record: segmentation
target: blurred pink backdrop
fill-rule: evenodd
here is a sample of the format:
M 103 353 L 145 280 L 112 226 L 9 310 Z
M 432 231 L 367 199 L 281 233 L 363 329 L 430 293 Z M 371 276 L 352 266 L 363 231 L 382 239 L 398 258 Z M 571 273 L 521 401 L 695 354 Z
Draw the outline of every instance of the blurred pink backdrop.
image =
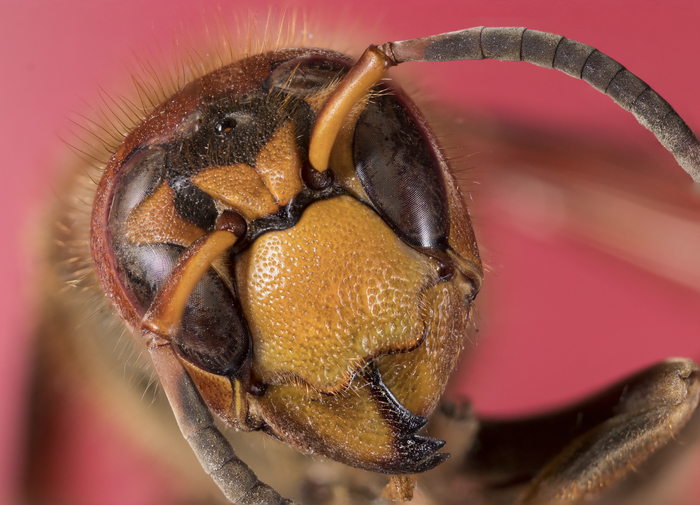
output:
M 225 17 L 239 11 L 245 19 L 249 9 L 265 20 L 269 9 L 291 8 L 312 14 L 333 32 L 347 29 L 375 36 L 373 43 L 417 37 L 474 26 L 521 26 L 558 33 L 591 44 L 615 58 L 652 85 L 696 130 L 700 130 L 700 95 L 698 91 L 700 42 L 697 32 L 700 6 L 697 2 L 611 1 L 563 2 L 559 0 L 505 1 L 355 1 L 351 5 L 309 0 L 294 2 L 155 1 L 0 1 L 0 59 L 4 76 L 0 82 L 0 143 L 3 155 L 0 204 L 4 240 L 0 273 L 0 503 L 15 504 L 23 448 L 32 337 L 32 304 L 36 287 L 27 280 L 32 268 L 31 237 L 43 201 L 52 197 L 52 182 L 60 174 L 55 162 L 67 151 L 58 138 L 69 136 L 70 118 L 96 102 L 99 86 L 114 92 L 129 84 L 124 69 L 146 47 L 165 45 L 181 24 L 194 28 L 220 6 Z M 582 395 L 622 375 L 669 356 L 688 356 L 700 360 L 700 291 L 669 283 L 592 249 L 576 247 L 565 241 L 540 241 L 522 234 L 505 220 L 489 230 L 479 229 L 479 215 L 474 222 L 493 271 L 479 300 L 502 307 L 485 311 L 476 343 L 478 354 L 461 390 L 482 411 L 493 414 L 523 413 Z M 476 62 L 426 65 L 420 72 L 424 94 L 455 107 L 522 123 L 575 132 L 649 152 L 673 167 L 673 162 L 631 116 L 586 85 L 558 73 L 523 64 Z M 489 153 L 480 153 L 473 164 L 489 166 Z

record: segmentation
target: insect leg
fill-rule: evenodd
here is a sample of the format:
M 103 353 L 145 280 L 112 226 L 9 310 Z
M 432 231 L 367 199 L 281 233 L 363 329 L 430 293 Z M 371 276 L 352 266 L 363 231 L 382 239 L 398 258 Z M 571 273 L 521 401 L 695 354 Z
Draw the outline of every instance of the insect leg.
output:
M 672 359 L 660 363 L 622 381 L 592 398 L 564 410 L 534 418 L 509 421 L 482 420 L 474 446 L 464 461 L 463 470 L 488 484 L 502 486 L 530 481 L 520 497 L 522 503 L 565 500 L 576 501 L 597 494 L 623 478 L 676 436 L 697 408 L 700 391 L 700 368 L 690 360 Z

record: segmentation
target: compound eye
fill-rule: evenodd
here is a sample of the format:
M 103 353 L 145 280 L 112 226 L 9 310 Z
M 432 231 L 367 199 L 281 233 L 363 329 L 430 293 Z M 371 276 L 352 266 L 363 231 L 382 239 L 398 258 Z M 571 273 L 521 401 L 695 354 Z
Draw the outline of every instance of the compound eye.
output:
M 233 377 L 241 368 L 242 364 L 248 356 L 251 345 L 248 328 L 238 303 L 219 276 L 211 269 L 200 281 L 190 296 L 185 309 L 179 334 L 173 339 L 173 343 L 189 362 L 202 369 L 218 375 Z
M 212 199 L 183 177 L 168 177 L 168 155 L 165 148 L 159 147 L 136 149 L 122 165 L 117 175 L 108 223 L 109 241 L 119 283 L 138 317 L 144 316 L 190 243 L 214 227 L 217 215 Z M 232 377 L 240 370 L 250 351 L 251 346 L 248 328 L 235 295 L 215 269 L 209 268 L 187 299 L 179 331 L 173 338 L 172 344 L 186 360 L 199 368 L 215 374 Z M 226 125 L 235 125 L 235 120 L 231 119 Z
M 421 124 L 396 96 L 384 95 L 373 99 L 364 110 L 356 125 L 353 143 L 353 152 L 357 175 L 365 191 L 381 216 L 407 244 L 416 247 L 446 250 L 449 230 L 449 212 L 446 204 L 448 200 L 436 153 L 437 147 L 431 144 L 421 128 Z
M 147 148 L 134 151 L 122 165 L 116 177 L 114 196 L 110 210 L 108 223 L 109 239 L 117 275 L 132 305 L 139 316 L 143 315 L 152 301 L 158 288 L 177 260 L 181 247 L 176 245 L 159 243 L 141 244 L 128 238 L 130 229 L 128 223 L 135 209 L 155 193 L 164 182 L 164 173 L 165 153 L 159 148 Z
M 110 211 L 110 222 L 109 227 L 112 235 L 119 234 L 124 222 L 128 217 L 132 210 L 155 191 L 161 184 L 164 177 L 165 153 L 159 148 L 138 149 L 130 154 L 121 167 L 117 176 L 118 180 L 115 185 L 114 198 Z

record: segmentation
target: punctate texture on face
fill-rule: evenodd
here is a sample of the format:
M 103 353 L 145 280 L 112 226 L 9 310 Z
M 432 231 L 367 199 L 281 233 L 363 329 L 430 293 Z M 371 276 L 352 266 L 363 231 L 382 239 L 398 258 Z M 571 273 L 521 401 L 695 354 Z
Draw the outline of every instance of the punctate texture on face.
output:
M 250 324 L 256 353 L 254 358 L 255 368 L 266 383 L 278 384 L 295 377 L 324 393 L 337 392 L 345 388 L 354 374 L 370 360 L 380 355 L 407 351 L 418 346 L 424 340 L 426 325 L 421 309 L 425 304 L 425 291 L 437 282 L 437 265 L 433 260 L 418 253 L 400 240 L 375 212 L 350 197 L 344 196 L 336 199 L 318 202 L 308 208 L 294 228 L 264 235 L 245 253 L 237 264 L 237 280 L 242 306 Z

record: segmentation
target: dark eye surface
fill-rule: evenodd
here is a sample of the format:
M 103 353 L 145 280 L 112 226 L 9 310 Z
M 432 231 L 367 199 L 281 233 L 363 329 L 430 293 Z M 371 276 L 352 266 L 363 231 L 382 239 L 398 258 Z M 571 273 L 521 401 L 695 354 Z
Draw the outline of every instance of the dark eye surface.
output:
M 353 153 L 356 165 L 356 172 L 367 194 L 382 216 L 397 234 L 412 246 L 442 249 L 446 247 L 449 228 L 449 216 L 446 204 L 447 198 L 437 159 L 417 121 L 395 96 L 385 95 L 371 101 L 359 118 L 354 134 Z
M 220 277 L 210 270 L 205 275 L 191 294 L 183 316 L 181 332 L 173 340 L 174 346 L 192 363 L 202 369 L 218 375 L 230 376 L 240 369 L 242 363 L 248 355 L 250 344 L 250 339 L 245 319 L 237 302 Z
M 163 180 L 164 174 L 164 152 L 159 149 L 144 149 L 133 152 L 123 164 L 119 170 L 118 179 L 114 192 L 114 199 L 110 211 L 110 226 L 112 233 L 116 233 L 121 224 L 128 216 L 131 211 L 156 190 Z

